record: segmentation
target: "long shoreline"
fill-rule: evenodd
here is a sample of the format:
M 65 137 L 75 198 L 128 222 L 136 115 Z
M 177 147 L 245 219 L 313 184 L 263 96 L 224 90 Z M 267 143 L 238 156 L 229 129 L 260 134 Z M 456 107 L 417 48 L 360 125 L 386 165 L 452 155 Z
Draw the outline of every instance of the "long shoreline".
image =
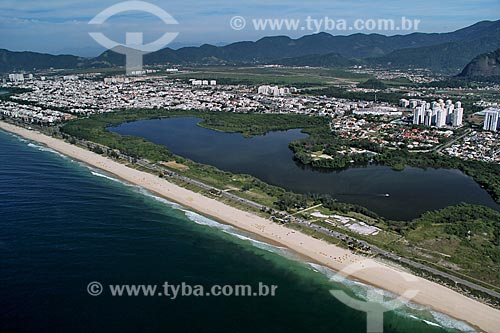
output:
M 275 223 L 253 214 L 249 213 L 173 184 L 152 174 L 134 169 L 95 153 L 48 136 L 0 121 L 0 129 L 43 144 L 60 153 L 107 172 L 202 214 L 209 216 L 271 241 L 282 245 L 296 252 L 336 271 L 351 272 L 350 277 L 399 295 L 411 290 L 418 290 L 418 294 L 411 298 L 411 302 L 426 306 L 436 311 L 465 322 L 477 329 L 487 332 L 500 332 L 500 311 L 456 292 L 441 285 L 396 269 L 381 262 L 353 254 L 349 251 Z

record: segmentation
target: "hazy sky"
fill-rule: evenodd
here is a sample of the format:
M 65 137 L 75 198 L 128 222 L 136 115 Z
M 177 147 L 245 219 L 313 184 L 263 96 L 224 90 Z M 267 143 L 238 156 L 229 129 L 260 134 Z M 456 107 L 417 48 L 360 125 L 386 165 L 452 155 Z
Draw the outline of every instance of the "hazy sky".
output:
M 167 1 L 153 0 L 147 1 L 162 8 L 178 21 L 179 25 L 166 25 L 159 19 L 151 14 L 134 12 L 123 13 L 107 21 L 106 25 L 98 27 L 88 25 L 89 20 L 109 6 L 121 2 L 114 0 L 0 0 L 0 47 L 12 50 L 29 50 L 53 53 L 78 53 L 91 56 L 101 50 L 99 46 L 87 33 L 91 31 L 100 31 L 118 42 L 124 42 L 125 32 L 143 32 L 146 42 L 154 40 L 167 31 L 179 32 L 177 39 L 169 46 L 199 45 L 203 43 L 219 44 L 243 40 L 254 40 L 271 35 L 287 35 L 291 37 L 297 37 L 314 32 L 300 31 L 256 31 L 251 24 L 253 19 L 263 18 L 294 19 L 304 20 L 309 16 L 318 20 L 327 16 L 332 19 L 343 19 L 349 22 L 359 19 L 369 19 L 390 18 L 398 20 L 403 16 L 421 20 L 419 32 L 446 32 L 456 30 L 483 20 L 499 20 L 500 0 L 369 0 L 348 1 L 344 0 L 297 1 L 291 0 L 218 0 L 183 0 Z M 235 16 L 242 16 L 248 21 L 245 29 L 237 31 L 230 28 L 230 19 Z M 349 34 L 353 32 L 327 31 L 333 34 Z M 381 32 L 385 34 L 396 34 L 396 32 Z

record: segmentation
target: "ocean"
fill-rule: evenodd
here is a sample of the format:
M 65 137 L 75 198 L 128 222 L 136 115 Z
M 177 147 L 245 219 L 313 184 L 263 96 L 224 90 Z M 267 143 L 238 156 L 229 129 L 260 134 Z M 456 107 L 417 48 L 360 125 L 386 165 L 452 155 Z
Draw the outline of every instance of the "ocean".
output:
M 321 332 L 366 332 L 366 314 L 347 307 L 330 295 L 330 290 L 339 289 L 362 298 L 371 287 L 351 280 L 335 278 L 335 272 L 324 267 L 303 261 L 286 249 L 266 243 L 234 228 L 198 214 L 154 195 L 138 187 L 124 183 L 102 172 L 70 159 L 37 144 L 0 131 L 0 218 L 2 231 L 0 235 L 0 332 L 49 332 L 62 331 L 85 332 L 105 331 L 136 332 L 290 332 L 314 331 Z M 174 299 L 164 296 L 112 296 L 105 286 L 126 284 L 162 285 L 166 280 L 170 284 L 200 285 L 208 288 L 215 285 L 277 285 L 276 296 L 209 296 L 187 296 Z M 465 324 L 416 305 L 385 313 L 384 332 L 468 332 L 473 330 Z M 105 288 L 100 296 L 91 296 L 87 290 L 89 283 L 97 281 Z

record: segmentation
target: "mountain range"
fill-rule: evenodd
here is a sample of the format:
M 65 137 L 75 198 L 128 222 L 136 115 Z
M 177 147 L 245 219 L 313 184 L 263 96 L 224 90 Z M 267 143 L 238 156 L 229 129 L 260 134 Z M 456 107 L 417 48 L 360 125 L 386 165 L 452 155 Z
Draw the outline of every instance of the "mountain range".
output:
M 500 20 L 496 21 L 483 21 L 457 31 L 445 33 L 414 33 L 406 35 L 386 36 L 378 34 L 355 34 L 347 36 L 336 36 L 326 33 L 313 34 L 294 39 L 284 36 L 265 37 L 255 42 L 247 41 L 234 43 L 224 46 L 202 45 L 198 47 L 186 47 L 178 49 L 165 48 L 144 56 L 144 64 L 149 65 L 167 64 L 184 65 L 235 65 L 278 64 L 299 66 L 342 67 L 363 64 L 404 69 L 411 68 L 425 68 L 458 73 L 472 59 L 480 54 L 489 52 L 500 48 Z M 54 68 L 64 68 L 68 69 L 79 68 L 124 66 L 125 60 L 124 56 L 111 49 L 94 58 L 84 58 L 70 55 L 56 56 L 31 52 L 13 52 L 6 50 L 0 50 L 0 72 Z

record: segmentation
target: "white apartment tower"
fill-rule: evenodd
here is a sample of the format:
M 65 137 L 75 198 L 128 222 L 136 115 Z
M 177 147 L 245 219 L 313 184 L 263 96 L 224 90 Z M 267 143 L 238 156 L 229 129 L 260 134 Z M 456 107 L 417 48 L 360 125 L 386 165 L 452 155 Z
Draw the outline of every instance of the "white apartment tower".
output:
M 436 126 L 440 128 L 445 127 L 446 125 L 447 115 L 447 111 L 442 109 L 438 109 L 436 115 Z
M 425 107 L 421 106 L 418 106 L 414 111 L 413 125 L 420 125 L 424 123 L 425 111 Z
M 433 113 L 432 110 L 426 110 L 425 112 L 424 121 L 424 125 L 427 126 L 431 126 L 432 124 Z
M 463 125 L 463 108 L 459 107 L 456 107 L 452 115 L 452 123 L 453 127 L 459 127 Z M 457 104 L 458 106 L 458 103 Z
M 498 129 L 500 125 L 500 109 L 496 109 L 492 108 L 485 112 L 485 118 L 483 130 L 493 131 L 496 132 Z

